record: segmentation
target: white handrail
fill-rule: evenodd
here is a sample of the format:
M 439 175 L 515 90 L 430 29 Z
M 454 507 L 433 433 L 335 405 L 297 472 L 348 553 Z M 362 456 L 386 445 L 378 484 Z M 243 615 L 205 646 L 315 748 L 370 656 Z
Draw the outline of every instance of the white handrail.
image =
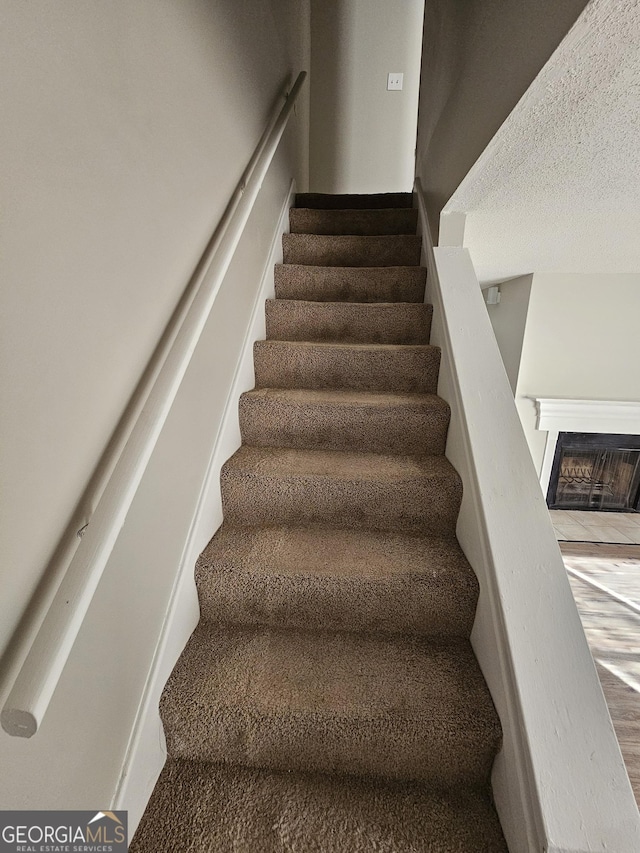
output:
M 283 106 L 275 111 L 160 341 L 69 524 L 2 662 L 2 690 L 11 689 L 0 717 L 3 729 L 12 736 L 30 737 L 38 730 L 135 494 L 197 344 L 285 128 L 292 109 L 306 77 L 301 71 Z

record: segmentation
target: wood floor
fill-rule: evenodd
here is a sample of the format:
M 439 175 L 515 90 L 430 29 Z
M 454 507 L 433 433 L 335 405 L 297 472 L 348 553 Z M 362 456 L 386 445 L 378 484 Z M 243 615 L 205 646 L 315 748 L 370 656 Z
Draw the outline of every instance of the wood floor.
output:
M 636 799 L 640 806 L 640 546 L 591 543 L 561 542 L 560 545 L 574 595 L 607 702 Z

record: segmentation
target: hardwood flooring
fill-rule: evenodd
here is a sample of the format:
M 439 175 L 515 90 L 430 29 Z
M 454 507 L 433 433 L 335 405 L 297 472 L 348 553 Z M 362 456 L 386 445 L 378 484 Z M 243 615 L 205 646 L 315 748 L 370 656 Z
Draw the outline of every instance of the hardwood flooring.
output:
M 601 682 L 636 799 L 640 806 L 640 546 L 599 543 L 559 542 L 577 606 Z

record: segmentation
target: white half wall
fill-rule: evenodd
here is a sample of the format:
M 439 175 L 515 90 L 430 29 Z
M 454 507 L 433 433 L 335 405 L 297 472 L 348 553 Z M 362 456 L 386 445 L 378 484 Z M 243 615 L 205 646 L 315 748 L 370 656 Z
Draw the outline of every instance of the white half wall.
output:
M 11 215 L 2 226 L 3 311 L 0 319 L 2 412 L 0 426 L 2 482 L 0 522 L 0 652 L 4 649 L 168 319 L 290 78 L 308 63 L 308 4 L 294 0 L 259 0 L 247 5 L 228 0 L 188 0 L 159 4 L 151 0 L 68 0 L 64 3 L 4 3 L 0 45 L 0 72 L 3 78 L 0 179 Z M 35 738 L 21 741 L 0 732 L 0 806 L 5 809 L 106 808 L 112 801 L 158 638 L 190 531 L 280 214 L 293 175 L 304 171 L 304 104 L 297 108 L 261 191 L 239 247 L 42 726 Z M 197 617 L 193 607 L 183 619 Z
M 640 401 L 640 359 L 638 353 L 638 318 L 640 314 L 640 274 L 585 275 L 571 274 L 537 274 L 533 276 L 516 393 L 516 403 L 536 468 L 540 475 L 547 439 L 547 431 L 536 429 L 536 398 L 620 401 Z
M 413 185 L 424 0 L 311 0 L 311 109 L 310 188 L 314 192 L 354 193 L 411 191 Z M 402 91 L 387 91 L 388 72 L 403 72 L 404 86 Z
M 456 530 L 458 540 L 479 580 L 480 593 L 471 641 L 502 723 L 503 746 L 493 765 L 492 782 L 494 798 L 510 853 L 604 853 L 608 851 L 635 853 L 640 845 L 640 817 L 544 501 L 539 489 L 469 253 L 462 248 L 433 248 L 421 186 L 416 182 L 425 260 L 429 270 L 425 299 L 434 305 L 432 340 L 443 352 L 437 393 L 452 406 L 446 454 L 463 481 L 463 497 Z

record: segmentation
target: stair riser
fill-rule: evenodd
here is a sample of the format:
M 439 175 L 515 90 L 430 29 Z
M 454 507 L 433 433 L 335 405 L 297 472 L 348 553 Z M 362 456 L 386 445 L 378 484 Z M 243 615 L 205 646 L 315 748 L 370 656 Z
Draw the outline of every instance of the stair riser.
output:
M 371 530 L 453 537 L 461 498 L 461 487 L 458 477 L 419 477 L 393 482 L 336 480 L 328 477 L 290 477 L 230 471 L 223 467 L 221 477 L 223 510 L 225 521 L 237 525 L 315 525 L 358 530 Z
M 355 268 L 325 267 L 298 265 L 275 265 L 275 291 L 277 299 L 303 300 L 323 302 L 344 302 L 389 303 L 393 302 L 420 303 L 424 301 L 426 270 L 420 267 Z
M 334 341 L 360 343 L 405 344 L 428 344 L 432 313 L 430 305 L 410 305 L 397 303 L 389 305 L 364 305 L 337 303 L 308 302 L 276 299 L 266 301 L 266 327 L 268 339 L 288 341 Z
M 348 194 L 297 193 L 295 200 L 296 208 L 325 209 L 337 209 L 362 210 L 400 208 L 411 208 L 413 203 L 412 193 Z
M 333 406 L 329 404 L 301 405 L 287 401 L 243 395 L 240 400 L 240 424 L 243 443 L 255 446 L 354 451 L 365 449 L 373 453 L 420 455 L 439 455 L 444 453 L 449 421 L 449 410 L 431 407 L 424 404 L 388 406 Z
M 352 266 L 359 267 L 416 266 L 420 264 L 421 242 L 418 236 L 384 236 L 372 237 L 350 236 L 322 236 L 307 234 L 284 234 L 283 239 L 283 251 L 284 263 L 323 266 Z
M 449 637 L 469 637 L 473 624 L 477 598 L 477 585 L 471 576 L 466 585 L 448 578 L 431 577 L 428 572 L 417 575 L 397 575 L 378 580 L 362 578 L 339 578 L 322 575 L 304 575 L 305 565 L 300 565 L 300 575 L 296 577 L 284 574 L 254 574 L 242 571 L 221 561 L 215 565 L 215 583 L 211 579 L 211 568 L 195 570 L 202 618 L 217 622 L 241 625 L 261 625 L 276 628 L 328 631 L 355 631 L 401 633 Z
M 176 762 L 167 760 L 149 806 L 133 840 L 130 853 L 260 853 L 406 853 L 508 853 L 494 809 L 486 792 L 457 788 L 452 792 L 432 790 L 419 784 L 401 784 L 366 778 L 280 773 L 235 766 Z M 203 826 L 207 827 L 206 842 L 196 845 Z
M 358 210 L 334 210 L 294 209 L 290 210 L 290 233 L 300 233 L 326 235 L 359 235 L 363 236 L 416 234 L 418 209 Z
M 440 349 L 433 347 L 417 350 L 377 350 L 287 345 L 268 341 L 258 341 L 254 346 L 254 358 L 256 387 L 336 389 L 430 393 L 436 393 L 440 356 Z
M 278 770 L 349 774 L 425 782 L 436 787 L 488 783 L 491 765 L 499 744 L 487 741 L 462 727 L 453 731 L 434 727 L 428 716 L 418 716 L 414 719 L 399 719 L 393 714 L 371 720 L 359 720 L 357 728 L 323 715 L 321 708 L 313 715 L 292 713 L 288 716 L 253 713 L 245 708 L 220 709 L 212 718 L 210 730 L 197 742 L 173 737 L 173 727 L 165 725 L 168 753 L 175 759 L 214 762 Z
M 486 783 L 502 737 L 495 710 L 467 641 L 430 643 L 422 639 L 361 633 L 338 634 L 322 631 L 312 636 L 309 631 L 285 631 L 227 625 L 212 629 L 205 622 L 191 637 L 166 686 L 160 704 L 169 753 L 173 758 L 228 763 L 290 771 L 300 770 L 424 781 L 435 786 Z M 184 709 L 189 708 L 191 726 L 184 727 Z

